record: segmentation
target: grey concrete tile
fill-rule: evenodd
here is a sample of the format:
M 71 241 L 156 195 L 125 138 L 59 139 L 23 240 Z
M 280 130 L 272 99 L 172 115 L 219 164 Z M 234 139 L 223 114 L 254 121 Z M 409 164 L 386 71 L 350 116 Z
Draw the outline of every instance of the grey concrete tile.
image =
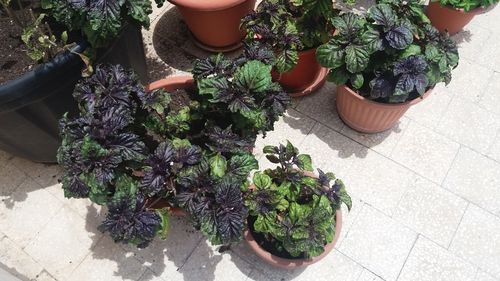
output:
M 366 269 L 364 269 L 359 278 L 357 281 L 383 281 L 383 279 L 382 279 L 373 273 Z
M 500 215 L 500 163 L 483 156 L 465 147 L 461 147 L 456 159 L 443 184 L 443 187 L 488 210 L 493 213 Z
M 301 153 L 310 154 L 313 160 L 313 163 L 316 168 L 321 168 L 322 170 L 335 173 L 338 177 L 342 179 L 346 177 L 348 171 L 355 161 L 359 160 L 358 158 L 367 157 L 368 149 L 333 130 L 321 124 L 317 124 L 303 142 L 300 148 Z
M 44 270 L 38 274 L 37 275 L 32 281 L 58 281 L 51 275 L 45 270 Z
M 482 49 L 476 53 L 475 61 L 480 64 L 496 71 L 500 71 L 500 55 L 498 49 L 500 46 L 500 33 L 493 33 L 484 44 Z
M 488 149 L 494 141 L 495 134 L 491 132 L 497 132 L 500 128 L 500 119 L 496 116 L 485 110 L 479 106 L 463 99 L 458 98 L 454 98 L 450 104 L 446 112 L 437 127 L 436 131 L 441 133 L 446 136 L 455 141 L 470 147 L 482 153 L 486 153 Z
M 398 223 L 380 212 L 366 204 L 339 249 L 339 251 L 343 253 L 385 280 L 392 281 L 396 279 L 418 235 L 408 228 Z
M 477 17 L 460 32 L 451 38 L 458 44 L 459 50 L 459 54 L 461 59 L 465 58 L 474 61 L 481 52 L 486 43 L 493 33 L 488 29 L 480 25 L 476 21 Z M 459 62 L 462 63 L 463 59 Z
M 500 73 L 496 72 L 489 80 L 489 82 L 479 102 L 480 105 L 485 108 L 492 112 L 497 113 L 495 114 L 500 115 Z
M 441 183 L 450 167 L 455 156 L 459 148 L 459 144 L 452 141 L 420 125 L 415 122 L 411 122 L 405 132 L 403 136 L 392 153 L 391 158 L 419 174 L 437 183 Z
M 10 196 L 0 196 L 0 230 L 19 245 L 24 248 L 50 220 L 61 208 L 63 204 L 60 202 L 31 179 L 26 179 Z
M 486 13 L 476 16 L 472 21 L 470 25 L 478 25 L 483 27 L 492 31 L 492 32 L 499 33 L 497 29 L 493 27 L 499 26 L 497 25 L 500 24 L 500 8 L 497 6 L 491 10 Z
M 491 214 L 472 204 L 468 208 L 453 240 L 450 249 L 455 255 L 477 266 L 494 277 L 500 279 L 500 249 L 500 218 Z
M 74 281 L 86 281 L 90 280 L 95 281 L 107 281 L 136 280 L 140 278 L 146 269 L 140 263 L 131 253 L 127 253 L 106 234 L 98 243 L 92 251 L 78 266 L 72 273 L 68 279 Z
M 183 280 L 234 280 L 246 280 L 252 270 L 252 265 L 229 251 L 223 253 L 219 253 L 216 248 L 211 246 L 208 241 L 202 241 L 197 247 L 184 265 L 179 271 L 183 276 Z
M 339 239 L 337 243 L 336 248 L 340 248 L 341 245 L 348 234 L 353 225 L 362 211 L 366 203 L 352 195 L 352 193 L 349 186 L 347 186 L 347 192 L 351 195 L 352 203 L 352 207 L 349 212 L 347 208 L 344 203 L 341 208 L 342 212 L 342 227 Z
M 402 198 L 393 214 L 393 218 L 403 224 L 417 232 L 422 234 L 441 246 L 447 248 L 450 244 L 456 230 L 464 213 L 468 203 L 464 200 L 439 186 L 419 176 L 414 183 L 414 185 Z
M 7 237 L 4 236 L 3 238 L 0 238 L 0 268 L 5 269 L 16 277 L 23 279 L 34 279 L 38 276 L 36 275 L 41 272 L 43 268 L 38 264 L 13 241 Z
M 410 121 L 408 117 L 402 117 L 399 122 L 393 128 L 381 133 L 375 134 L 366 134 L 355 131 L 347 126 L 344 126 L 341 131 L 342 134 L 352 139 L 377 152 L 388 157 L 402 136 L 404 132 Z
M 485 272 L 481 270 L 478 270 L 476 276 L 475 281 L 497 281 L 500 280 L 493 277 Z
M 461 259 L 456 257 L 448 251 L 422 236 L 419 237 L 408 258 L 398 279 L 398 281 L 473 281 L 476 273 L 476 267 Z
M 405 193 L 412 188 L 415 181 L 415 174 L 406 168 L 383 156 L 374 152 L 370 152 L 367 157 L 354 163 L 349 172 L 344 182 L 348 191 L 355 197 L 360 199 L 378 209 L 391 216 Z
M 493 75 L 493 70 L 474 63 L 467 59 L 461 59 L 457 68 L 453 70 L 451 83 L 446 86 L 446 90 L 452 97 L 459 97 L 466 100 L 474 102 L 478 102 L 480 98 L 483 94 Z M 470 74 L 474 72 L 474 76 Z M 468 85 L 465 88 L 464 85 Z
M 25 173 L 43 187 L 47 187 L 52 185 L 57 184 L 59 176 L 62 172 L 62 168 L 55 164 L 43 164 L 31 162 L 31 161 L 16 157 L 11 160 L 14 165 Z
M 177 217 L 171 217 L 169 233 L 166 240 L 155 239 L 150 246 L 144 249 L 138 249 L 134 246 L 128 245 L 121 245 L 127 252 L 133 254 L 143 266 L 149 269 L 142 277 L 143 280 L 155 279 L 157 278 L 167 280 L 183 280 L 183 275 L 179 270 L 185 263 L 190 255 L 197 246 L 202 238 L 202 236 L 199 231 L 194 230 L 187 218 Z
M 414 121 L 426 127 L 433 129 L 437 126 L 445 111 L 448 105 L 452 99 L 452 94 L 448 92 L 443 83 L 439 83 L 434 89 L 432 93 L 428 98 L 413 106 L 409 109 L 405 115 Z
M 293 109 L 289 109 L 286 114 L 277 121 L 274 126 L 274 130 L 267 133 L 265 137 L 261 135 L 259 136 L 255 145 L 254 154 L 259 159 L 263 154 L 262 149 L 267 145 L 272 145 L 276 146 L 281 143 L 285 145 L 287 140 L 299 148 L 307 135 L 313 128 L 316 122 L 303 114 Z
M 4 151 L 0 150 L 0 167 L 3 167 L 12 156 L 8 153 Z
M 62 207 L 59 211 L 30 243 L 24 250 L 55 277 L 60 280 L 68 280 L 69 276 L 91 251 L 91 250 L 98 242 L 102 235 L 96 228 L 94 224 L 88 223 L 74 211 L 67 207 Z
M 344 123 L 341 120 L 337 112 L 335 101 L 336 86 L 332 83 L 327 82 L 321 89 L 316 92 L 301 99 L 297 107 L 298 111 L 311 117 L 332 129 L 339 131 L 344 127 Z
M 341 253 L 334 249 L 329 255 L 319 262 L 304 268 L 292 270 L 284 270 L 271 267 L 267 264 L 260 261 L 255 264 L 255 268 L 250 275 L 249 280 L 262 281 L 272 281 L 302 280 L 306 281 L 311 280 L 347 281 L 357 281 L 362 271 L 362 267 Z
M 15 166 L 9 161 L 4 164 L 4 167 L 0 166 L 0 196 L 7 196 L 13 192 L 21 183 L 27 179 L 27 175 Z
M 154 272 L 148 269 L 147 269 L 138 281 L 168 281 L 164 279 L 157 276 L 156 275 Z M 175 279 L 168 279 L 171 280 L 177 280 Z
M 498 162 L 500 162 L 500 130 L 497 134 L 495 141 L 493 143 L 489 149 L 488 153 L 486 154 L 490 157 L 494 159 Z

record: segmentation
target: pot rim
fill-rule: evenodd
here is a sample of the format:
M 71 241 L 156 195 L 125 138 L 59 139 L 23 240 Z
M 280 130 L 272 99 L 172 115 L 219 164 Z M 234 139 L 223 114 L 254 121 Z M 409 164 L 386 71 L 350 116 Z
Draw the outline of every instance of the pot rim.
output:
M 431 88 L 426 91 L 422 97 L 419 97 L 409 101 L 407 101 L 403 103 L 396 103 L 394 104 L 377 102 L 366 98 L 360 95 L 345 84 L 342 84 L 337 86 L 337 90 L 339 88 L 343 88 L 357 99 L 367 103 L 372 104 L 377 106 L 393 108 L 393 107 L 410 106 L 416 104 L 420 102 L 426 98 L 432 93 L 434 88 Z
M 321 255 L 307 259 L 289 259 L 280 257 L 272 254 L 261 247 L 254 238 L 250 230 L 249 229 L 245 230 L 244 235 L 245 239 L 249 246 L 259 257 L 263 259 L 268 263 L 274 266 L 285 269 L 293 269 L 310 265 L 315 263 L 319 261 L 328 255 L 334 248 L 340 237 L 342 226 L 342 211 L 338 209 L 335 214 L 336 219 L 335 226 L 335 234 L 334 238 L 331 243 L 326 244 L 324 247 L 324 251 Z
M 247 1 L 254 1 L 252 0 L 167 0 L 171 3 L 177 6 L 183 7 L 200 11 L 216 11 L 228 9 L 243 3 Z
M 146 89 L 147 91 L 151 91 L 157 89 L 169 87 L 180 88 L 188 88 L 193 86 L 194 84 L 194 79 L 192 75 L 181 75 L 179 76 L 175 76 L 169 77 L 152 82 L 148 85 L 147 84 Z

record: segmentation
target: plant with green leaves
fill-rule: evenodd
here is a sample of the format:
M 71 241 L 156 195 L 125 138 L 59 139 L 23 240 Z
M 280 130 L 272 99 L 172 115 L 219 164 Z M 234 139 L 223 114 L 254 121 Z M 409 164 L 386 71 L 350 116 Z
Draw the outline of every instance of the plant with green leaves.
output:
M 274 169 L 268 169 L 263 172 L 256 172 L 253 177 L 253 187 L 248 190 L 245 195 L 245 201 L 249 211 L 249 227 L 258 243 L 268 251 L 275 255 L 286 258 L 307 258 L 322 255 L 325 245 L 332 242 L 335 236 L 336 212 L 344 202 L 350 211 L 352 204 L 351 199 L 347 193 L 343 182 L 331 173 L 325 173 L 318 169 L 319 177 L 314 176 L 311 156 L 299 153 L 298 149 L 289 142 L 285 145 L 273 146 L 265 146 L 264 152 L 269 161 L 279 165 Z
M 474 9 L 482 7 L 485 8 L 498 4 L 499 0 L 433 0 L 433 2 L 440 2 L 440 5 L 453 7 L 458 9 L 462 9 L 466 12 L 470 11 Z
M 423 96 L 426 91 L 441 82 L 449 83 L 451 79 L 451 70 L 457 66 L 459 58 L 456 44 L 449 38 L 448 34 L 441 34 L 428 23 L 428 19 L 423 14 L 423 7 L 414 2 L 403 1 L 406 5 L 396 3 L 389 0 L 384 0 L 370 8 L 366 17 L 350 13 L 344 14 L 334 19 L 336 33 L 329 42 L 319 47 L 317 53 L 317 59 L 324 66 L 330 68 L 328 79 L 339 85 L 346 84 L 363 96 L 382 103 L 402 103 Z
M 315 48 L 328 40 L 329 36 L 333 31 L 333 26 L 331 20 L 340 12 L 333 7 L 331 0 L 310 0 L 306 1 L 300 0 L 291 1 L 283 0 L 265 0 L 260 3 L 255 12 L 248 15 L 242 20 L 242 26 L 247 32 L 246 42 L 259 42 L 265 48 L 270 48 L 276 55 L 275 64 L 276 69 L 280 74 L 291 70 L 298 63 L 298 51 Z M 355 1 L 346 1 L 350 3 Z
M 63 0 L 41 0 L 42 7 L 60 23 L 65 25 L 71 31 L 81 32 L 85 39 L 95 48 L 108 46 L 120 33 L 123 27 L 128 24 L 136 25 L 139 28 L 143 27 L 148 28 L 150 23 L 149 14 L 152 14 L 152 4 L 150 0 L 109 0 L 105 1 Z M 164 0 L 156 0 L 158 7 L 163 4 Z

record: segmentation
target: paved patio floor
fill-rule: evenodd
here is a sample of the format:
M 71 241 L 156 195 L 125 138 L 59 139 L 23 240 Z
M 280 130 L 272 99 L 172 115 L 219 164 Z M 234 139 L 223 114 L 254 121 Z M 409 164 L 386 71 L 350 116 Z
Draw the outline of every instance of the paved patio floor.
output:
M 261 262 L 243 243 L 221 254 L 214 248 L 183 219 L 175 217 L 168 240 L 154 242 L 148 249 L 139 251 L 131 247 L 114 244 L 107 235 L 103 236 L 96 228 L 103 216 L 99 207 L 84 200 L 65 199 L 57 180 L 61 173 L 60 167 L 32 163 L 0 152 L 0 269 L 8 271 L 23 280 L 95 281 L 130 280 L 150 281 L 197 280 L 264 280 L 395 281 L 500 281 L 500 6 L 487 14 L 479 16 L 462 32 L 454 37 L 460 46 L 461 62 L 450 85 L 437 87 L 433 95 L 410 110 L 391 131 L 375 135 L 365 135 L 354 132 L 344 125 L 334 110 L 335 85 L 328 83 L 318 92 L 308 97 L 295 100 L 294 105 L 265 140 L 259 140 L 257 148 L 289 139 L 304 153 L 311 154 L 318 167 L 335 173 L 344 180 L 354 200 L 353 210 L 346 215 L 341 239 L 334 251 L 321 262 L 302 270 L 292 271 L 276 270 Z M 155 10 L 150 31 L 144 33 L 152 79 L 181 74 L 190 69 L 192 60 L 207 55 L 193 46 L 176 10 L 169 5 Z

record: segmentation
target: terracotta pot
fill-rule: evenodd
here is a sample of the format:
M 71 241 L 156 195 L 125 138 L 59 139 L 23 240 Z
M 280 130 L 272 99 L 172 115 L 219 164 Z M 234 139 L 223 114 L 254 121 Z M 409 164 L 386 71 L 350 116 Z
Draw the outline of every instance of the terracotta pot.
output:
M 254 238 L 250 230 L 245 230 L 244 237 L 249 246 L 256 254 L 258 256 L 269 264 L 276 267 L 284 269 L 293 269 L 310 265 L 315 263 L 319 261 L 328 255 L 332 251 L 340 236 L 341 231 L 342 227 L 342 212 L 339 210 L 336 211 L 336 216 L 335 235 L 333 241 L 324 247 L 324 252 L 319 256 L 307 259 L 290 259 L 279 257 L 274 255 L 262 248 Z
M 184 75 L 182 76 L 174 76 L 159 80 L 153 82 L 146 87 L 146 90 L 149 91 L 162 88 L 166 90 L 167 91 L 174 91 L 178 89 L 190 89 L 194 88 L 194 80 L 192 76 L 190 75 Z
M 389 104 L 376 102 L 365 98 L 355 92 L 344 84 L 337 87 L 336 98 L 336 104 L 338 113 L 341 118 L 348 126 L 357 131 L 365 133 L 378 133 L 392 128 L 411 106 L 418 103 L 431 94 L 432 89 L 427 91 L 422 98 L 418 98 L 404 103 L 396 104 Z
M 336 211 L 335 218 L 336 216 L 335 233 L 334 238 L 331 243 L 324 246 L 324 252 L 320 255 L 312 258 L 306 259 L 293 259 L 283 258 L 272 254 L 266 250 L 262 248 L 254 238 L 250 230 L 247 229 L 244 234 L 244 237 L 250 248 L 261 258 L 269 264 L 276 267 L 284 269 L 293 269 L 307 266 L 315 263 L 319 261 L 328 255 L 332 251 L 336 244 L 340 236 L 341 231 L 342 227 L 342 213 L 340 209 Z M 319 177 L 315 173 L 307 171 L 302 171 L 305 176 L 317 178 Z M 253 184 L 248 188 L 253 191 L 256 187 Z
M 224 51 L 230 51 L 239 48 L 241 45 L 240 41 L 246 35 L 240 28 L 240 22 L 243 17 L 253 11 L 255 6 L 256 0 L 167 0 L 177 6 L 191 32 L 194 37 L 195 44 L 206 50 L 215 52 Z
M 277 71 L 273 71 L 273 77 L 283 88 L 287 92 L 293 97 L 297 97 L 307 95 L 315 91 L 324 84 L 328 70 L 319 64 L 316 58 L 316 48 L 298 52 L 298 64 L 291 70 L 280 75 Z
M 429 18 L 434 26 L 441 32 L 443 32 L 447 30 L 450 35 L 454 35 L 460 31 L 477 15 L 483 13 L 487 11 L 485 8 L 481 7 L 475 9 L 468 12 L 466 12 L 462 9 L 459 9 L 448 6 L 443 6 L 438 2 L 431 2 L 428 7 L 426 13 Z M 490 7 L 489 9 L 494 7 Z
M 186 212 L 181 208 L 171 206 L 166 199 L 162 198 L 160 199 L 152 198 L 147 199 L 151 202 L 151 205 L 148 207 L 154 209 L 158 209 L 167 208 L 172 216 L 186 216 Z

